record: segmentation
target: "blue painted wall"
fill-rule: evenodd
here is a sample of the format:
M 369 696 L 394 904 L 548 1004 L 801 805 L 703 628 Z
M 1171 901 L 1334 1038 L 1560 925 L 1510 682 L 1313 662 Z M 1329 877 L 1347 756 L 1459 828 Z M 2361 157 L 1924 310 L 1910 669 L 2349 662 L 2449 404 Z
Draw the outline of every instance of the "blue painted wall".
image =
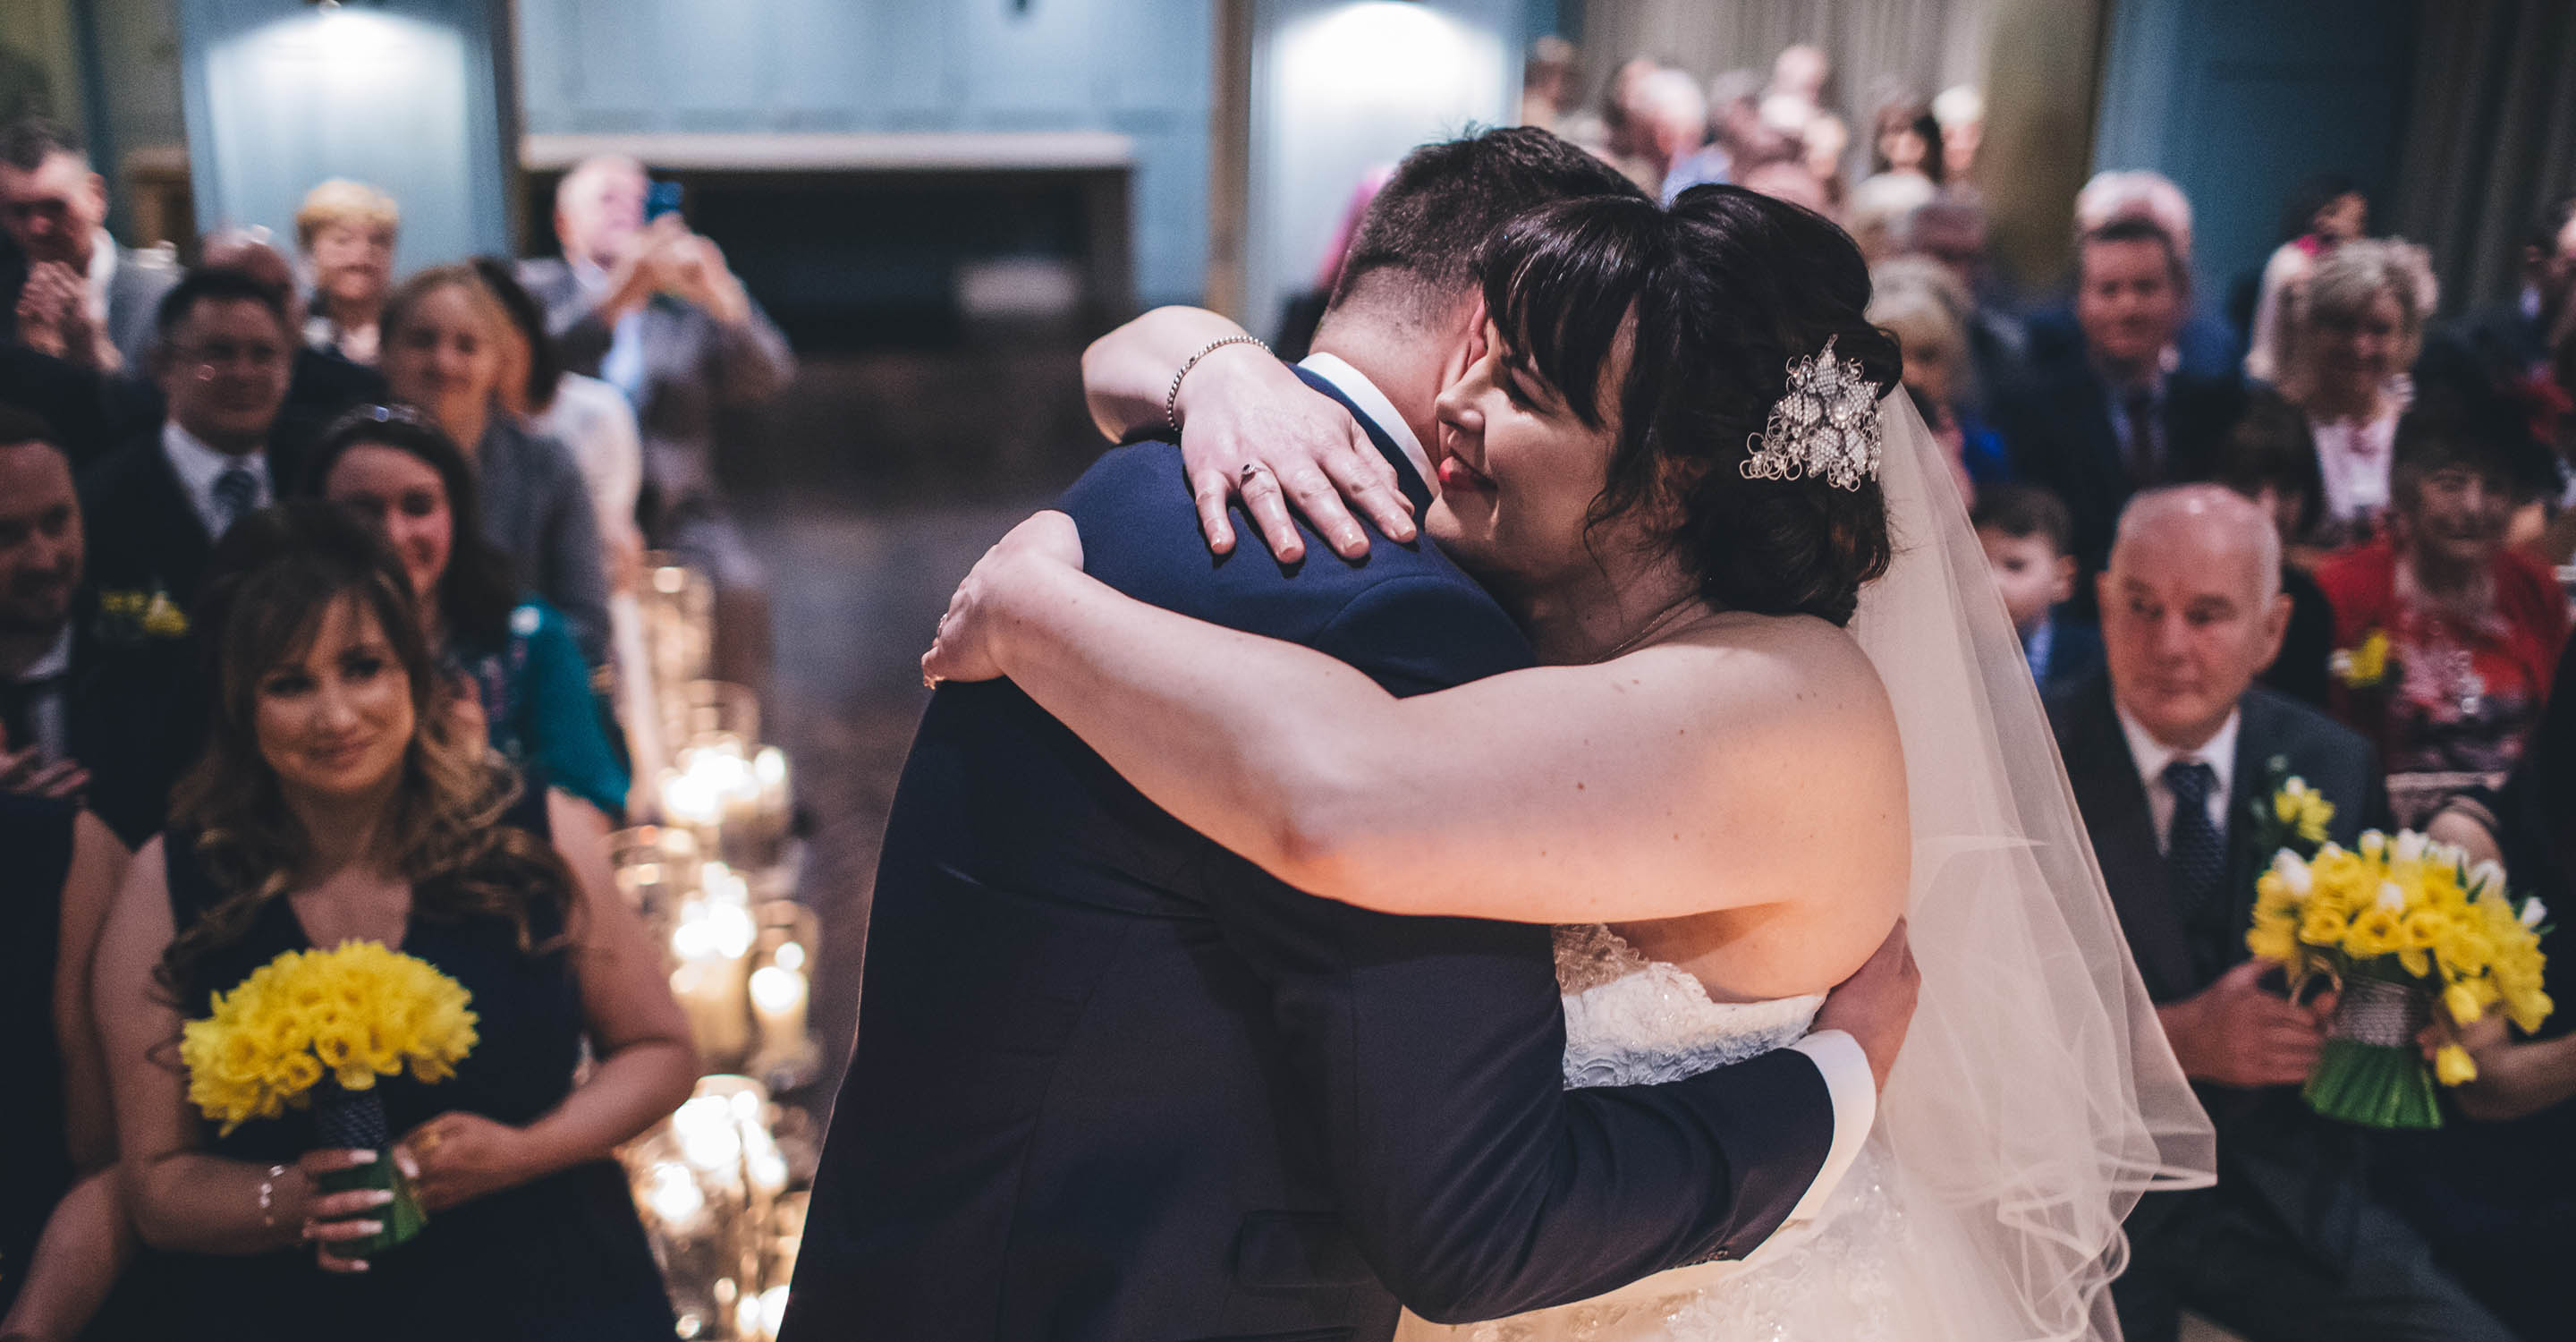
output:
M 526 129 L 533 133 L 1109 130 L 1134 138 L 1137 157 L 1131 192 L 1136 289 L 1142 303 L 1197 302 L 1204 290 L 1208 146 L 1215 7 L 1200 0 L 735 0 L 519 0 L 519 51 Z
M 2197 277 L 2205 304 L 2215 305 L 2239 276 L 2258 270 L 2275 245 L 2278 216 L 2290 192 L 2315 172 L 2340 171 L 2364 183 L 2378 203 L 2376 227 L 2395 215 L 2384 194 L 2395 182 L 2418 6 L 2411 0 L 2282 0 L 2258 5 L 2236 0 L 2118 0 L 2113 12 L 2095 145 L 2094 169 L 2153 168 L 2174 178 L 2193 201 Z
M 179 0 L 184 110 L 199 227 L 267 226 L 291 247 L 293 213 L 309 187 L 331 176 L 353 176 L 382 186 L 399 201 L 405 215 L 397 266 L 402 270 L 508 248 L 507 191 L 494 80 L 493 24 L 503 0 L 388 0 L 322 12 L 303 0 Z

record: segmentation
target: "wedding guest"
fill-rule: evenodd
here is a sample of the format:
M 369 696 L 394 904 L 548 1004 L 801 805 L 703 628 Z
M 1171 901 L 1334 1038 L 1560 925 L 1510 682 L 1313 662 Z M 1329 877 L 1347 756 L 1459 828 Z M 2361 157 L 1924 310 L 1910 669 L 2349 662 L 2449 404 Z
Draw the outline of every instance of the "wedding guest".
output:
M 524 262 L 521 280 L 544 304 L 567 369 L 615 384 L 635 406 L 644 441 L 644 530 L 651 541 L 710 573 L 718 588 L 719 661 L 728 679 L 756 684 L 764 679 L 769 635 L 762 574 L 723 501 L 717 474 L 719 412 L 760 405 L 786 387 L 796 367 L 784 337 L 754 303 L 712 240 L 689 231 L 676 214 L 645 222 L 645 169 L 632 159 L 610 156 L 586 160 L 567 174 L 557 189 L 555 223 L 564 259 Z
M 2193 264 L 2193 211 L 2189 199 L 2171 179 L 2153 171 L 2131 170 L 2097 173 L 2077 194 L 2074 225 L 2079 239 L 2119 221 L 2138 219 L 2154 224 L 2166 234 L 2186 277 Z M 2242 343 L 2221 315 L 2187 305 L 2170 340 L 2165 360 L 2171 369 L 2215 382 L 2241 380 Z M 2060 306 L 2033 312 L 2026 323 L 2033 358 L 2046 357 L 2080 341 L 2079 324 L 2069 307 Z
M 9 1153 L 0 1168 L 0 1339 L 71 1339 L 82 1335 L 131 1252 L 134 1240 L 118 1198 L 113 1121 L 92 1012 L 91 961 L 107 913 L 106 896 L 122 880 L 127 851 L 105 825 L 69 801 L 0 793 L 0 944 L 0 1068 L 11 1081 L 10 1103 L 0 1106 L 0 1138 Z
M 1783 156 L 1790 146 L 1786 136 L 1762 122 L 1761 107 L 1765 76 L 1749 68 L 1724 72 L 1711 81 L 1706 98 L 1709 111 L 1708 142 L 1677 165 L 1665 184 L 1675 195 L 1693 185 L 1733 183 L 1739 163 L 1745 168 Z
M 2334 643 L 2348 661 L 2332 692 L 2336 715 L 2374 741 L 2386 762 L 2400 822 L 2420 826 L 2450 793 L 2472 786 L 2495 787 L 2514 768 L 2542 711 L 2569 628 L 2567 599 L 2548 568 L 2504 544 L 2506 522 L 2528 487 L 2529 460 L 2538 450 L 2507 406 L 2443 387 L 2407 412 L 2395 425 L 2386 535 L 2328 560 L 2316 574 L 2336 615 Z
M 81 478 L 81 499 L 87 521 L 89 580 L 102 596 L 130 595 L 150 606 L 168 606 L 183 618 L 192 610 L 213 546 L 237 519 L 273 502 L 296 476 L 298 463 L 272 439 L 288 389 L 295 342 L 287 296 L 249 273 L 199 268 L 172 288 L 159 309 L 159 338 L 150 361 L 166 411 L 154 429 L 92 465 Z
M 2324 556 L 2298 541 L 2313 530 L 2321 509 L 2322 490 L 2312 436 L 2304 415 L 2267 387 L 2250 387 L 2243 411 L 2227 432 L 2214 478 L 2253 501 L 2272 517 L 2283 544 L 2282 590 L 2291 600 L 2291 614 L 2280 654 L 2259 678 L 2263 685 L 2320 709 L 2328 708 L 2328 664 L 2334 640 L 2334 609 L 2311 573 Z
M 2424 320 L 2431 307 L 2432 279 L 2421 249 L 2398 241 L 2366 239 L 2345 243 L 2315 262 L 2284 331 L 2279 389 L 2306 414 L 2315 437 L 2324 489 L 2325 517 L 2309 541 L 2330 546 L 2368 540 L 2389 500 L 2393 436 L 2414 389 L 2407 373 L 2419 349 Z
M 1839 218 L 1845 207 L 1849 192 L 1842 162 L 1850 144 L 1850 128 L 1837 114 L 1821 111 L 1808 121 L 1797 140 L 1797 155 L 1802 165 L 1821 187 L 1829 203 L 1828 217 Z
M 2098 573 L 2106 558 L 2116 520 L 2131 494 L 2141 488 L 2203 477 L 2242 395 L 2234 382 L 2192 376 L 2167 358 L 2192 292 L 2183 256 L 2173 237 L 2147 218 L 2122 218 L 2086 234 L 2078 243 L 2074 315 L 2080 336 L 2074 344 L 2042 355 L 2035 340 L 2031 368 L 2020 386 L 2003 389 L 1993 414 L 2018 479 L 2048 486 L 2065 502 L 2074 520 L 2075 553 L 2085 574 Z
M 1525 61 L 1521 99 L 1516 123 L 1555 132 L 1561 119 L 1573 103 L 1575 74 L 1580 52 L 1572 43 L 1560 36 L 1551 34 L 1532 41 Z
M 1986 103 L 1981 89 L 1972 84 L 1960 84 L 1944 90 L 1932 100 L 1931 110 L 1940 130 L 1944 182 L 1951 192 L 1972 191 L 1977 153 L 1982 143 Z
M 1873 266 L 1891 258 L 1900 251 L 1899 230 L 1909 216 L 1938 199 L 1940 188 L 1923 175 L 1882 173 L 1863 180 L 1853 189 L 1844 218 L 1845 226 Z
M 2576 1082 L 2576 1019 L 2563 1007 L 2528 1035 L 2494 1012 L 2458 1034 L 2478 1067 L 2476 1080 L 2444 1092 L 2446 1125 L 2435 1133 L 2389 1134 L 2379 1166 L 2381 1187 L 2430 1240 L 2436 1260 L 2525 1339 L 2553 1336 L 2576 1311 L 2576 1279 L 2564 1270 L 2562 1247 L 2576 1216 Z M 2468 845 L 2478 857 L 2501 860 L 2515 895 L 2537 897 L 2555 911 L 2576 905 L 2576 658 L 2562 650 L 2550 702 L 2532 742 L 2502 792 L 2476 802 L 2454 797 L 2432 824 L 2435 836 Z M 2543 922 L 2544 990 L 2560 1003 L 2576 1000 L 2576 939 L 2562 914 Z
M 501 303 L 471 265 L 435 267 L 410 277 L 389 299 L 383 315 L 382 369 L 395 397 L 427 414 L 466 453 L 474 468 L 485 537 L 506 555 L 520 582 L 563 613 L 588 664 L 605 664 L 608 638 L 608 586 L 596 515 L 579 468 L 564 443 L 529 428 L 504 405 L 508 353 L 517 333 Z
M 1936 188 L 1942 183 L 1945 168 L 1941 145 L 1941 131 L 1928 103 L 1913 94 L 1899 94 L 1882 102 L 1872 117 L 1872 178 L 1889 175 L 1921 177 Z
M 295 217 L 297 244 L 313 277 L 314 311 L 303 325 L 304 342 L 363 365 L 376 364 L 380 340 L 380 315 L 391 284 L 400 219 L 397 203 L 379 189 L 348 179 L 336 178 L 321 183 L 306 195 Z
M 2524 237 L 2521 255 L 2521 286 L 2513 299 L 2476 308 L 2428 342 L 2428 355 L 2435 344 L 2456 348 L 2468 362 L 2485 370 L 2491 382 L 2499 388 L 2558 386 L 2559 397 L 2576 398 L 2576 388 L 2561 384 L 2553 369 L 2554 333 L 2562 331 L 2571 296 L 2576 294 L 2576 194 L 2553 201 L 2535 216 Z
M 2283 375 L 2281 354 L 2286 338 L 2284 327 L 2318 258 L 2338 245 L 2367 235 L 2369 202 L 2356 183 L 2341 174 L 2324 174 L 2302 184 L 2285 210 L 2281 242 L 2261 271 L 2257 296 L 2250 320 L 2249 346 L 2244 365 L 2248 378 L 2277 382 Z
M 272 448 L 285 458 L 300 459 L 331 423 L 354 406 L 384 402 L 389 395 L 384 379 L 373 367 L 344 357 L 338 350 L 306 343 L 294 348 L 287 393 L 271 436 Z M 286 306 L 291 329 L 307 330 L 310 326 L 291 262 L 269 241 L 265 229 L 226 229 L 207 234 L 200 245 L 201 268 L 234 270 L 248 275 L 278 292 Z
M 1904 385 L 1921 396 L 1927 424 L 1959 467 L 1963 499 L 1973 507 L 1979 487 L 2011 479 L 2011 465 L 2001 440 L 1974 407 L 1979 404 L 1969 331 L 1971 299 L 1948 270 L 1925 259 L 1900 257 L 1873 267 L 1869 320 L 1898 336 L 1904 351 Z
M 505 408 L 569 447 L 588 487 L 603 544 L 603 561 L 609 585 L 610 640 L 617 712 L 638 770 L 650 777 L 663 760 L 658 701 L 644 641 L 640 597 L 645 549 L 636 514 L 641 478 L 641 444 L 633 410 L 618 391 L 600 380 L 565 371 L 546 329 L 542 307 L 517 281 L 510 263 L 485 256 L 472 263 L 515 327 L 500 395 Z
M 1775 58 L 1768 86 L 1764 90 L 1760 111 L 1765 123 L 1794 139 L 1824 107 L 1826 89 L 1832 74 L 1830 58 L 1821 47 L 1806 42 L 1785 46 Z
M 2017 386 L 2025 377 L 2028 364 L 2028 338 L 2021 318 L 1999 301 L 1988 255 L 1988 221 L 1984 207 L 1953 192 L 1921 205 L 1896 221 L 1890 240 L 1900 256 L 1921 256 L 1948 270 L 1971 301 L 1966 322 L 1969 358 L 1975 376 L 1967 381 L 1963 402 L 1983 415 L 2003 389 Z
M 1698 80 L 1687 71 L 1668 67 L 1656 69 L 1637 83 L 1629 113 L 1635 128 L 1635 155 L 1618 165 L 1642 188 L 1668 203 L 1692 182 L 1686 167 L 1691 157 L 1704 146 L 1708 127 L 1708 103 Z
M 2243 939 L 2257 866 L 2249 803 L 2274 786 L 2274 761 L 2334 802 L 2333 839 L 2349 847 L 2363 828 L 2385 824 L 2386 801 L 2369 743 L 2321 714 L 2251 683 L 2277 649 L 2289 612 L 2277 589 L 2279 537 L 2262 509 L 2221 486 L 2202 484 L 2151 490 L 2128 504 L 2100 591 L 2107 673 L 2049 701 L 2057 741 L 2115 907 L 2170 1044 L 2217 1126 L 2219 1178 L 2213 1189 L 2149 1195 L 2129 1218 L 2132 1263 L 2112 1289 L 2124 1335 L 2140 1342 L 2172 1342 L 2186 1308 L 2254 1342 L 2316 1338 L 2507 1340 L 2511 1336 L 2430 1260 L 2424 1241 L 2366 1188 L 2360 1131 L 2318 1119 L 2297 1094 L 2322 1050 L 2332 995 L 2303 1003 L 2283 998 L 2267 965 L 2250 959 Z
M 0 128 L 0 224 L 19 252 L 20 264 L 0 277 L 0 343 L 17 343 L 106 372 L 142 369 L 154 337 L 158 305 L 179 278 L 166 254 L 122 248 L 105 229 L 108 206 L 105 179 L 93 169 L 79 138 L 55 122 L 30 118 Z
M 439 703 L 442 682 L 398 561 L 341 509 L 309 501 L 254 515 L 227 537 L 205 615 L 219 709 L 207 747 L 178 792 L 172 828 L 143 847 L 115 897 L 97 961 L 96 990 L 130 1210 L 142 1238 L 160 1252 L 154 1293 L 196 1339 L 338 1339 L 356 1329 L 409 1338 L 481 1336 L 640 1338 L 669 1336 L 673 1319 L 614 1151 L 688 1096 L 695 1062 L 655 944 L 611 884 L 600 817 L 557 794 L 530 792 L 514 804 L 512 777 L 453 731 Z M 387 1193 L 321 1191 L 320 1176 L 372 1160 L 373 1153 L 324 1147 L 310 1110 L 249 1120 L 227 1133 L 195 1111 L 174 1052 L 183 1017 L 286 951 L 332 946 L 368 939 L 424 960 L 470 992 L 479 1038 L 451 1078 L 433 1085 L 403 1073 L 376 1081 L 395 1146 L 391 1150 L 431 1214 L 416 1240 L 369 1259 L 342 1259 L 321 1250 L 375 1233 Z
M 507 557 L 484 539 L 470 464 L 434 425 L 405 409 L 376 407 L 353 414 L 325 436 L 310 465 L 310 492 L 349 509 L 376 530 L 404 567 L 428 644 L 459 699 L 472 706 L 466 716 L 535 787 L 554 786 L 614 817 L 623 816 L 630 779 L 611 748 L 586 666 L 562 616 L 540 597 L 518 590 Z
M 2004 484 L 1982 492 L 1970 517 L 2008 614 L 2018 631 L 2034 679 L 2044 696 L 2061 692 L 2099 673 L 2103 657 L 2101 634 L 2093 624 L 2064 611 L 2077 583 L 2077 566 L 2070 547 L 2072 524 L 2062 502 L 2043 488 Z

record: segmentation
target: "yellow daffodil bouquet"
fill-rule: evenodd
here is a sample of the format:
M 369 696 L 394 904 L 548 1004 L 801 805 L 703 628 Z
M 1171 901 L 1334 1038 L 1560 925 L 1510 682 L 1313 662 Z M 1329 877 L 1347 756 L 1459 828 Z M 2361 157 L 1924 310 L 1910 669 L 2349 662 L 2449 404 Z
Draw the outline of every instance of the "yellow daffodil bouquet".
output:
M 2312 1109 L 2326 1116 L 2375 1128 L 2434 1128 L 2442 1124 L 2434 1087 L 2474 1080 L 2475 1063 L 2456 1043 L 2443 1046 L 2428 1070 L 2417 1042 L 2438 1000 L 2455 1024 L 2468 1025 L 2499 1006 L 2526 1033 L 2537 1028 L 2553 1007 L 2543 988 L 2539 928 L 2546 911 L 2536 898 L 2516 904 L 2506 892 L 2503 871 L 2492 862 L 2471 866 L 2461 851 L 2412 832 L 2363 832 L 2354 851 L 2323 841 L 2332 806 L 2292 778 L 2275 792 L 2274 810 L 2291 837 L 2258 879 L 2248 949 L 2287 968 L 2294 998 L 2309 981 L 2322 977 L 2341 988 L 2323 1054 L 2303 1092 Z
M 325 1191 L 377 1186 L 395 1192 L 395 1203 L 383 1210 L 384 1234 L 333 1248 L 349 1257 L 366 1257 L 415 1236 L 426 1218 L 390 1159 L 388 1126 L 376 1082 L 405 1072 L 426 1084 L 447 1080 L 478 1041 L 468 990 L 427 962 L 373 942 L 352 940 L 328 951 L 287 951 L 254 971 L 231 991 L 214 994 L 210 1016 L 184 1023 L 180 1052 L 189 1077 L 189 1099 L 227 1135 L 250 1120 L 279 1118 L 290 1108 L 313 1110 L 319 1147 L 376 1150 L 378 1161 L 323 1177 Z

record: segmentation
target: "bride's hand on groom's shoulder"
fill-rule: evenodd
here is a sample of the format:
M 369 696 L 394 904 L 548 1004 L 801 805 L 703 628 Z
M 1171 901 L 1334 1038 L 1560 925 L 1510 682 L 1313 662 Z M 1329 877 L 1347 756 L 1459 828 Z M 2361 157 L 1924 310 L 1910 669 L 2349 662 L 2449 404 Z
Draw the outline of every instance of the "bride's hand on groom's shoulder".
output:
M 1190 372 L 1174 401 L 1183 459 L 1204 534 L 1213 553 L 1228 554 L 1238 544 L 1228 506 L 1239 497 L 1272 554 L 1284 564 L 1303 558 L 1306 543 L 1290 513 L 1292 509 L 1341 556 L 1354 559 L 1367 554 L 1371 544 L 1353 509 L 1385 535 L 1400 542 L 1413 539 L 1417 526 L 1393 470 L 1343 405 L 1305 385 L 1295 371 L 1255 345 L 1216 351 Z
M 1078 529 L 1068 514 L 1050 510 L 1031 515 L 986 552 L 955 591 L 921 663 L 925 685 L 934 686 L 944 681 L 984 681 L 1006 674 L 1000 663 L 999 636 L 1011 626 L 1016 602 L 1031 597 L 1052 570 L 1079 572 L 1083 566 L 1083 550 Z

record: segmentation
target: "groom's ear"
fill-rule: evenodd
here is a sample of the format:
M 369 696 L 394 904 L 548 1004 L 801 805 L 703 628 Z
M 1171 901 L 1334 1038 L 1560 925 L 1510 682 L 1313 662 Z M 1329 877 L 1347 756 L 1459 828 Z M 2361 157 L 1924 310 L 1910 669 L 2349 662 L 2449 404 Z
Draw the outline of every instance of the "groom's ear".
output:
M 1453 385 L 1463 377 L 1467 369 L 1483 359 L 1488 352 L 1488 310 L 1480 293 L 1460 304 L 1453 315 L 1450 344 L 1452 355 L 1442 370 L 1442 387 Z

